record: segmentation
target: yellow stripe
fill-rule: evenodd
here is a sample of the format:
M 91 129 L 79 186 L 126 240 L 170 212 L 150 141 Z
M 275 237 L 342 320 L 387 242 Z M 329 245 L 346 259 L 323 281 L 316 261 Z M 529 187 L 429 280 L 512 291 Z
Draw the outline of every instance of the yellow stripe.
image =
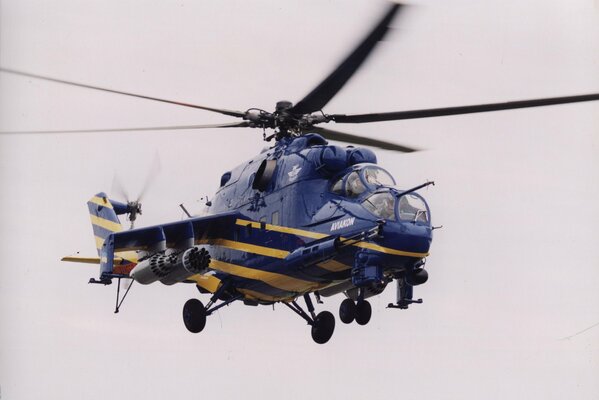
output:
M 104 239 L 100 237 L 96 236 L 94 236 L 96 244 L 96 248 L 99 249 L 101 249 L 103 247 Z
M 198 244 L 205 244 L 216 245 L 225 247 L 250 253 L 262 255 L 271 257 L 275 258 L 284 259 L 289 253 L 288 251 L 259 246 L 241 242 L 227 240 L 225 239 L 202 239 L 195 242 Z
M 373 243 L 365 242 L 357 242 L 354 246 L 373 250 L 381 252 L 387 254 L 404 256 L 421 258 L 425 257 L 429 255 L 429 253 L 420 253 L 403 251 L 385 247 Z
M 283 300 L 288 301 L 293 300 L 294 296 L 274 296 L 268 295 L 255 291 L 247 289 L 237 289 L 240 293 L 244 294 L 245 298 L 253 300 L 274 301 L 279 301 Z
M 138 263 L 138 254 L 134 251 L 124 251 L 118 252 L 119 251 L 115 252 L 115 260 L 120 257 L 123 261 L 134 263 Z
M 109 200 L 107 198 L 103 198 L 96 196 L 89 200 L 89 202 L 108 208 L 112 209 L 113 207 Z
M 80 257 L 70 256 L 66 256 L 61 259 L 61 261 L 72 262 L 84 263 L 91 264 L 100 264 L 101 260 L 99 257 Z M 122 263 L 123 259 L 119 257 L 115 257 L 114 260 L 114 264 Z
M 409 252 L 386 247 L 381 246 L 373 243 L 361 241 L 352 245 L 354 246 L 374 250 L 387 254 L 404 256 L 420 258 L 427 257 L 430 253 L 423 253 Z M 267 224 L 266 223 L 265 228 L 267 230 L 286 233 L 317 239 L 321 239 L 330 236 L 325 234 L 286 227 Z M 262 228 L 260 222 L 237 219 L 236 224 L 244 226 L 250 226 L 253 228 L 258 229 Z M 343 241 L 345 238 L 341 238 Z
M 327 270 L 329 271 L 336 272 L 346 270 L 351 268 L 351 267 L 334 260 L 331 259 L 324 262 L 318 263 L 317 266 Z
M 321 239 L 326 237 L 330 235 L 309 231 L 292 228 L 269 224 L 265 224 L 265 229 L 271 231 L 286 233 L 291 234 L 317 239 Z M 236 222 L 237 225 L 246 226 L 251 226 L 252 228 L 259 229 L 261 228 L 261 223 L 247 220 L 237 219 Z
M 209 274 L 204 275 L 196 274 L 187 279 L 195 281 L 197 285 L 207 290 L 212 293 L 216 292 L 222 281 L 216 277 L 212 275 L 207 275 Z
M 90 218 L 92 222 L 92 224 L 99 226 L 112 232 L 118 232 L 122 230 L 122 225 L 121 227 L 120 223 L 115 222 L 90 214 Z
M 312 290 L 317 288 L 322 285 L 315 282 L 306 281 L 280 274 L 236 265 L 213 259 L 211 259 L 210 268 L 233 275 L 248 279 L 259 280 L 279 289 L 294 292 L 303 292 Z
M 146 251 L 150 249 L 150 246 L 148 245 L 142 245 L 138 246 L 132 246 L 117 248 L 114 249 L 114 252 L 117 253 L 127 252 L 141 250 Z
M 93 264 L 100 264 L 100 258 L 96 257 L 76 257 L 66 256 L 61 259 L 61 261 L 74 262 L 84 263 Z

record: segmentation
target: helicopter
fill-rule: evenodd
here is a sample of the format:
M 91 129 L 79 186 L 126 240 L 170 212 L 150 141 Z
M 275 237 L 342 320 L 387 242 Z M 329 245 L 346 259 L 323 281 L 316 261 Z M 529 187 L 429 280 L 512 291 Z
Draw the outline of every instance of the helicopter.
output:
M 351 135 L 315 125 L 327 123 L 362 123 L 474 113 L 598 100 L 599 94 L 529 100 L 468 106 L 355 115 L 325 114 L 322 109 L 359 68 L 386 33 L 391 22 L 403 6 L 393 3 L 367 36 L 331 74 L 297 104 L 279 100 L 273 112 L 252 108 L 243 112 L 202 106 L 134 94 L 2 68 L 4 72 L 210 111 L 241 119 L 240 122 L 198 126 L 113 129 L 104 131 L 159 130 L 250 127 L 275 132 L 263 138 L 275 144 L 252 159 L 222 174 L 218 191 L 208 205 L 208 215 L 160 225 L 124 230 L 118 216 L 127 215 L 132 224 L 141 212 L 140 201 L 121 203 L 100 192 L 91 198 L 88 205 L 99 258 L 64 257 L 64 261 L 97 262 L 101 265 L 99 279 L 91 278 L 90 283 L 108 285 L 115 279 L 131 279 L 131 283 L 195 284 L 201 294 L 211 295 L 206 305 L 197 299 L 188 300 L 183 307 L 183 321 L 189 331 L 196 333 L 204 330 L 207 317 L 222 307 L 237 301 L 252 306 L 282 303 L 308 322 L 314 342 L 321 344 L 329 341 L 335 329 L 335 318 L 328 310 L 316 314 L 312 296 L 320 304 L 321 298 L 341 294 L 346 296 L 339 309 L 339 317 L 343 323 L 367 324 L 372 316 L 368 298 L 381 293 L 394 280 L 397 286 L 397 299 L 388 307 L 402 309 L 423 302 L 413 296 L 414 287 L 426 283 L 428 275 L 425 265 L 432 241 L 433 231 L 430 208 L 418 191 L 434 183 L 429 182 L 407 189 L 398 189 L 392 176 L 377 164 L 376 154 L 368 148 L 331 146 L 329 139 L 400 152 L 410 152 L 416 149 L 392 143 Z M 117 286 L 117 312 L 121 303 Z M 304 298 L 305 309 L 297 301 Z

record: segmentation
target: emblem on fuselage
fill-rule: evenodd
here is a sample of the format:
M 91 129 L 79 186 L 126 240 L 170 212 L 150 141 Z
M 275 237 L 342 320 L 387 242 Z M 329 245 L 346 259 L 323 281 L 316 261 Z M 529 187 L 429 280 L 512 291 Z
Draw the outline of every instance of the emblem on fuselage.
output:
M 303 168 L 299 167 L 299 164 L 296 164 L 296 166 L 295 164 L 290 172 L 288 172 L 289 182 L 294 182 L 297 178 L 301 169 Z
M 348 218 L 338 221 L 332 223 L 330 231 L 332 232 L 333 231 L 349 227 L 353 225 L 355 221 L 355 217 L 350 217 L 352 218 Z

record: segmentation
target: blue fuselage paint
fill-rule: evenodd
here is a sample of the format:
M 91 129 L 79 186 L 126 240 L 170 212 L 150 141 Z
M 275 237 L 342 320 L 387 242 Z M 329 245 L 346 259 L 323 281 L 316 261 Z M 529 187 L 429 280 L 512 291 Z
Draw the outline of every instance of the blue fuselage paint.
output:
M 375 191 L 387 191 L 397 196 L 400 192 L 393 188 L 370 185 L 362 179 L 366 190 L 358 196 L 352 197 L 331 191 L 331 184 L 346 174 L 377 162 L 372 152 L 361 149 L 367 156 L 350 149 L 345 150 L 348 161 L 340 166 L 339 162 L 327 164 L 327 159 L 322 155 L 335 146 L 327 146 L 323 138 L 312 133 L 298 138 L 282 139 L 272 148 L 227 173 L 209 208 L 209 214 L 237 212 L 241 221 L 253 221 L 254 224 L 237 222 L 232 230 L 229 225 L 212 237 L 289 252 L 318 240 L 318 235 L 347 237 L 373 228 L 383 221 L 365 208 L 361 202 Z M 305 281 L 313 282 L 322 286 L 335 281 L 349 279 L 356 252 L 366 248 L 380 253 L 386 270 L 401 270 L 413 265 L 428 253 L 432 239 L 432 231 L 429 217 L 426 222 L 401 220 L 396 216 L 384 220 L 381 235 L 357 246 L 349 246 L 332 257 L 338 267 L 333 270 L 316 264 L 290 267 L 280 258 L 219 245 L 208 245 L 211 256 L 216 260 L 252 269 L 280 274 Z M 250 279 L 215 270 L 215 275 L 221 279 L 231 279 L 237 287 L 251 290 L 271 296 L 280 297 L 296 296 L 303 291 L 277 288 L 257 279 Z M 266 160 L 276 160 L 276 167 L 264 192 L 253 188 L 260 166 Z M 426 212 L 430 217 L 430 211 L 426 205 Z M 282 227 L 274 230 L 268 227 Z M 336 155 L 341 151 L 337 146 Z

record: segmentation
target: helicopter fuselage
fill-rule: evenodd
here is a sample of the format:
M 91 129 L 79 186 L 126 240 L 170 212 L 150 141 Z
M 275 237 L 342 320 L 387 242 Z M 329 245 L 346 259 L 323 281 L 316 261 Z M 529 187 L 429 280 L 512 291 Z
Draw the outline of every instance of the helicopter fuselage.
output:
M 378 293 L 398 274 L 408 273 L 422 264 L 422 259 L 427 256 L 432 239 L 429 208 L 421 197 L 413 192 L 402 199 L 402 191 L 393 187 L 394 182 L 388 173 L 376 165 L 376 157 L 372 151 L 362 148 L 331 146 L 318 134 L 309 134 L 301 137 L 282 139 L 273 147 L 222 176 L 221 185 L 209 207 L 209 215 L 236 211 L 239 215 L 235 222 L 235 230 L 223 229 L 218 237 L 206 238 L 203 242 L 212 257 L 209 274 L 219 280 L 234 280 L 233 286 L 247 298 L 263 302 L 292 299 L 304 293 L 321 289 L 324 295 L 330 295 L 364 286 L 370 289 L 366 296 Z M 197 282 L 202 287 L 202 279 L 198 277 Z

